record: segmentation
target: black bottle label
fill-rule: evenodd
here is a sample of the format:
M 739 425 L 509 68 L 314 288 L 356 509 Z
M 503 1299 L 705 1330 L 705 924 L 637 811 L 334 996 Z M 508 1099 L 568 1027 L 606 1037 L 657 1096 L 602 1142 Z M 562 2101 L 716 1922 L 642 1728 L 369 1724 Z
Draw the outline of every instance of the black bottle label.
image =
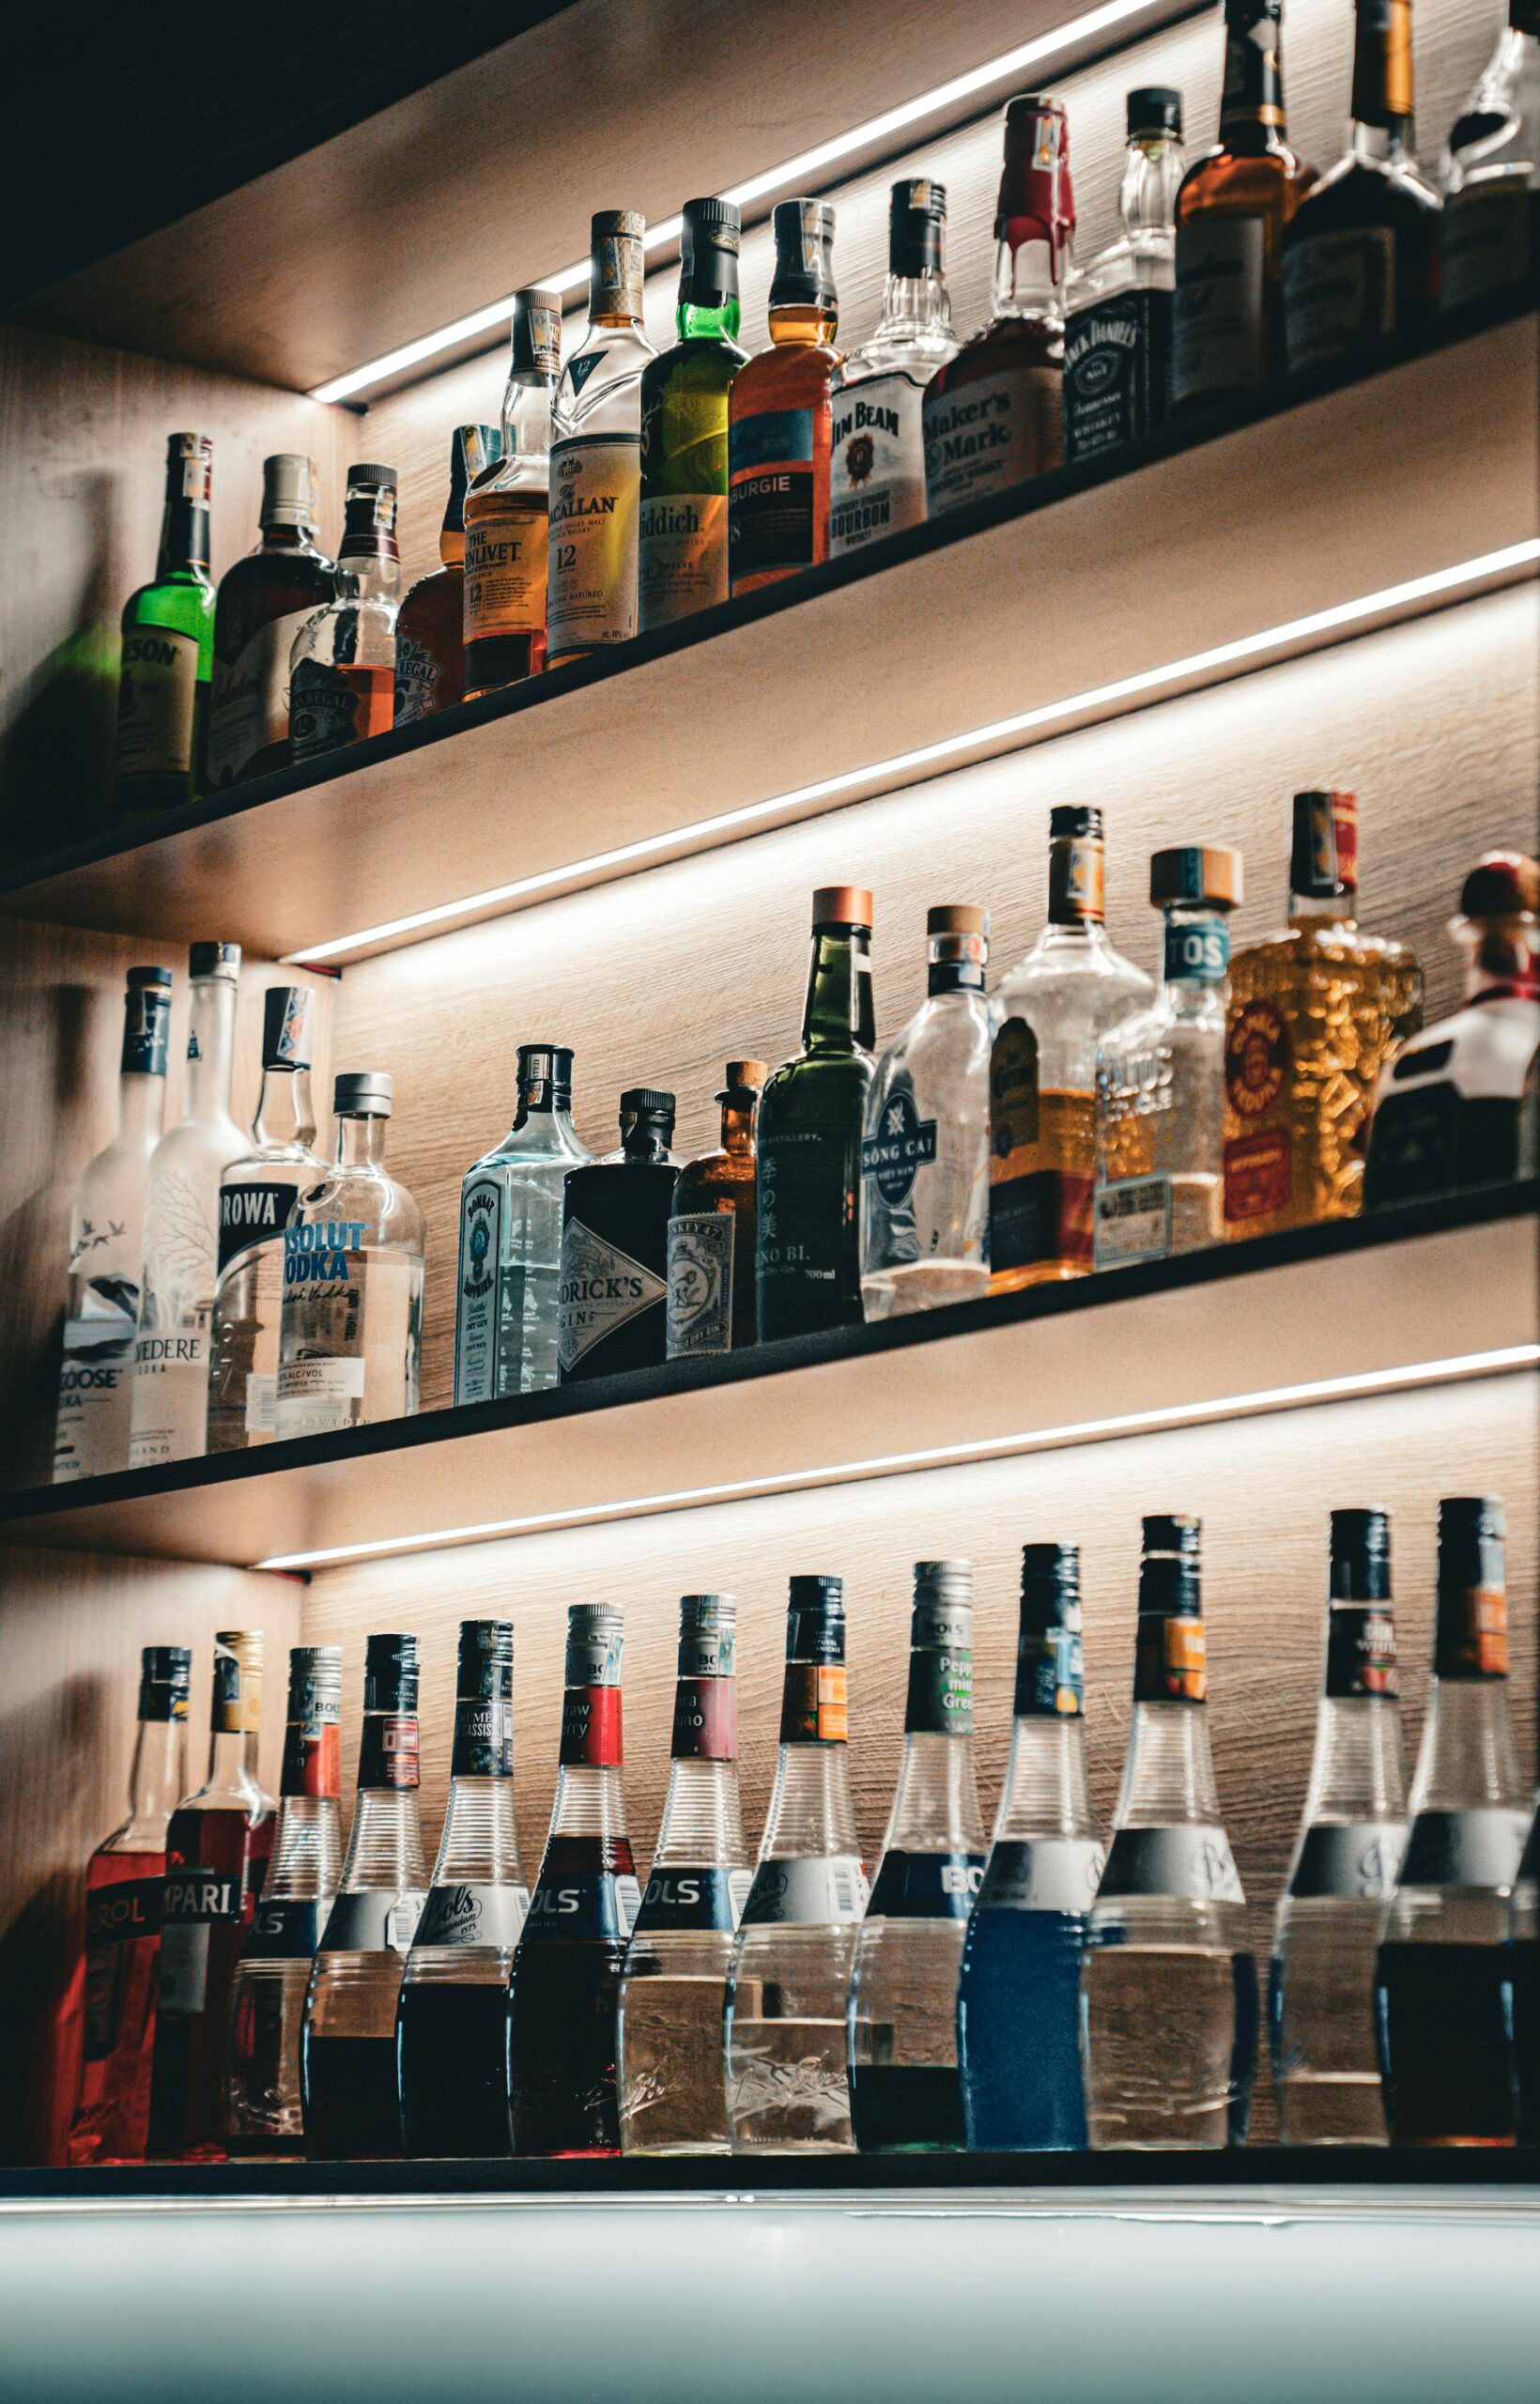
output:
M 875 1919 L 965 1919 L 983 1883 L 984 1861 L 981 1856 L 961 1852 L 943 1854 L 914 1854 L 895 1849 L 884 1853 L 866 1916 Z
M 1173 293 L 1148 287 L 1110 296 L 1071 316 L 1067 328 L 1065 373 L 1065 443 L 1067 462 L 1072 464 L 1108 453 L 1142 437 L 1164 421 L 1170 410 Z
M 547 1880 L 543 1873 L 531 1896 L 522 1944 L 598 1940 L 624 1941 L 630 1937 L 639 1906 L 639 1892 L 635 1876 L 603 1871 L 572 1872 Z
M 1329 1615 L 1325 1693 L 1331 1698 L 1394 1697 L 1397 1692 L 1397 1672 L 1394 1619 L 1388 1608 L 1371 1605 L 1332 1604 Z
M 273 1898 L 258 1903 L 242 1958 L 257 1960 L 307 1960 L 313 1957 L 319 1946 L 331 1906 L 331 1897 L 311 1899 Z
M 1460 1810 L 1421 1811 L 1413 1821 L 1399 1875 L 1401 1888 L 1454 1886 L 1493 1888 L 1510 1888 L 1517 1876 L 1528 1831 L 1529 1815 L 1521 1811 L 1501 1806 L 1482 1806 Z
M 711 1867 L 654 1869 L 643 1894 L 635 1932 L 735 1932 L 752 1883 L 752 1872 L 746 1868 Z
M 424 1908 L 425 1895 L 416 1890 L 372 1889 L 339 1893 L 332 1902 L 319 1948 L 326 1952 L 396 1952 L 404 1955 L 409 1949 Z
M 1299 242 L 1284 256 L 1283 290 L 1287 363 L 1292 375 L 1343 357 L 1388 338 L 1394 330 L 1396 273 L 1394 232 L 1389 225 L 1348 228 Z
M 814 411 L 802 408 L 758 413 L 732 425 L 730 430 L 729 570 L 734 586 L 749 577 L 791 573 L 812 565 L 815 554 Z
M 666 1281 L 645 1264 L 576 1218 L 569 1221 L 563 1232 L 559 1289 L 558 1348 L 561 1371 L 565 1378 L 604 1341 L 666 1302 Z M 658 1357 L 662 1358 L 664 1328 L 659 1327 Z
M 855 1140 L 842 1141 L 839 1128 L 806 1127 L 767 1132 L 762 1127 L 759 1159 L 758 1267 L 762 1336 L 860 1321 L 857 1207 L 855 1171 Z

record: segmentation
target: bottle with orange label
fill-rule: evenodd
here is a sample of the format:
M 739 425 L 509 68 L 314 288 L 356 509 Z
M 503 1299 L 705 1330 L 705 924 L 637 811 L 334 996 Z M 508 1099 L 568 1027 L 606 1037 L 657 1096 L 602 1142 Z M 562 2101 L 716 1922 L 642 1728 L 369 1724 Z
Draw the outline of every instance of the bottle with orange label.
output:
M 561 300 L 555 292 L 526 287 L 513 296 L 508 379 L 502 402 L 500 453 L 476 476 L 465 497 L 464 684 L 468 699 L 542 671 L 546 664 L 551 398 L 560 369 Z
M 835 213 L 828 202 L 790 198 L 774 210 L 776 266 L 769 297 L 770 346 L 736 371 L 730 395 L 728 516 L 729 569 L 733 597 L 822 562 L 828 555 L 832 428 L 831 383 L 840 362 L 833 344 L 839 319 L 832 262 Z

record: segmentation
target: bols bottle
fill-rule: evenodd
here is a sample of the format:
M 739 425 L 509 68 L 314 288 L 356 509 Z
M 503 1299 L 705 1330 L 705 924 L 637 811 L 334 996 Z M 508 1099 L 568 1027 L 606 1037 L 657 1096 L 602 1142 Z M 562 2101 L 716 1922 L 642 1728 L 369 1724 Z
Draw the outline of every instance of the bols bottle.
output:
M 562 1213 L 566 1174 L 591 1158 L 575 1135 L 571 1119 L 573 1052 L 562 1046 L 527 1043 L 517 1050 L 517 1111 L 510 1134 L 469 1171 L 462 1185 L 454 1396 L 456 1405 L 543 1390 L 558 1383 L 559 1291 Z
M 562 1384 L 660 1364 L 665 1360 L 669 1225 L 678 1164 L 670 1148 L 675 1116 L 674 1095 L 655 1088 L 630 1088 L 620 1096 L 621 1148 L 602 1159 L 569 1171 L 565 1179 L 558 1309 L 558 1353 Z

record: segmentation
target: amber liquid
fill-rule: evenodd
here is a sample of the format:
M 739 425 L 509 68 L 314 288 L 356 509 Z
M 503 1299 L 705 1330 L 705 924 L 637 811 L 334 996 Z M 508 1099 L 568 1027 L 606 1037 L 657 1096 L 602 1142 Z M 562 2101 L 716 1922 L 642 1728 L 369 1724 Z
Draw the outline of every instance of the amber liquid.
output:
M 143 2161 L 147 2136 L 160 1953 L 159 1909 L 149 1904 L 149 1889 L 164 1876 L 164 1853 L 116 1853 L 103 1850 L 93 1856 L 86 1872 L 86 1942 L 61 2011 L 81 2047 L 79 2096 L 68 2139 L 67 2159 L 72 2167 Z
M 738 509 L 731 485 L 729 497 L 731 592 L 734 595 L 758 589 L 827 559 L 832 418 L 829 383 L 840 358 L 831 345 L 836 320 L 810 307 L 778 309 L 772 315 L 773 347 L 749 360 L 732 382 L 730 406 L 731 424 L 734 428 L 758 416 L 807 410 L 812 415 L 811 504 L 802 555 L 795 562 L 741 574 L 735 565 L 732 529 Z
M 1095 1170 L 1095 1097 L 1089 1092 L 1049 1089 L 1039 1092 L 1037 1141 L 1014 1146 L 1007 1159 L 992 1158 L 992 1231 L 996 1225 L 996 1195 L 1009 1189 L 1010 1214 L 1026 1232 L 1022 1245 L 1033 1257 L 990 1273 L 990 1292 L 1008 1293 L 1039 1284 L 1088 1274 L 1092 1266 L 1092 1202 Z
M 394 723 L 412 723 L 464 699 L 464 653 L 463 648 L 464 578 L 461 567 L 448 564 L 416 583 L 405 596 L 397 620 L 397 679 Z M 404 645 L 427 655 L 428 668 L 403 678 L 401 670 L 407 655 Z
M 543 671 L 547 664 L 546 601 L 547 556 L 548 492 L 544 481 L 538 488 L 470 490 L 465 505 L 470 568 L 464 585 L 463 678 L 465 697 L 471 698 Z M 485 547 L 479 551 L 472 531 L 480 529 Z M 506 556 L 498 556 L 502 543 L 509 547 Z

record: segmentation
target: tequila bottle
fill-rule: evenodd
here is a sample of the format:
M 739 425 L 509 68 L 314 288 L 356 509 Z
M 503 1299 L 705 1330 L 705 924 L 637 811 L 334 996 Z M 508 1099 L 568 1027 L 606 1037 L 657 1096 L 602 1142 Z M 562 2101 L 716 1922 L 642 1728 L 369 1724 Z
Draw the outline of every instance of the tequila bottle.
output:
M 212 668 L 216 595 L 208 575 L 212 440 L 208 436 L 181 432 L 169 437 L 164 503 L 156 576 L 130 597 L 123 611 L 113 805 L 117 817 L 143 816 L 183 804 L 203 789 L 206 725 Z
M 539 1391 L 558 1383 L 559 1290 L 563 1194 L 567 1172 L 592 1158 L 575 1135 L 571 1118 L 573 1053 L 565 1047 L 528 1043 L 517 1050 L 517 1109 L 510 1134 L 469 1171 L 462 1185 L 454 1399 L 458 1404 Z
M 641 378 L 654 353 L 642 330 L 645 220 L 632 210 L 595 213 L 591 222 L 590 319 L 562 374 L 551 413 L 548 544 L 548 666 L 632 639 L 638 630 L 638 585 L 641 460 Z
M 558 1355 L 562 1383 L 661 1364 L 666 1357 L 669 1225 L 678 1165 L 670 1147 L 675 1117 L 675 1096 L 662 1089 L 629 1088 L 620 1096 L 621 1147 L 613 1154 L 569 1171 L 565 1179 L 558 1309 Z
M 756 1115 L 767 1071 L 763 1061 L 741 1060 L 727 1063 L 725 1087 L 716 1096 L 721 1109 L 721 1146 L 682 1167 L 675 1181 L 668 1230 L 667 1357 L 673 1360 L 719 1353 L 752 1345 L 757 1333 L 756 1256 L 757 1202 Z
M 500 455 L 473 481 L 465 501 L 464 681 L 469 699 L 543 670 L 546 663 L 551 394 L 560 372 L 561 300 L 555 293 L 528 287 L 513 295 L 509 373 L 502 404 Z
M 841 557 L 924 519 L 927 511 L 922 401 L 930 378 L 958 352 L 945 275 L 946 191 L 929 178 L 906 178 L 892 186 L 889 212 L 888 270 L 879 322 L 871 337 L 847 354 L 832 377 L 829 557 Z
M 1442 162 L 1443 193 L 1441 300 L 1446 312 L 1527 282 L 1540 252 L 1540 0 L 1509 0 L 1508 20 L 1493 54 L 1450 133 Z
M 391 729 L 393 718 L 395 673 L 395 625 L 400 595 L 400 558 L 396 535 L 397 477 L 393 467 L 361 461 L 347 470 L 345 528 L 335 569 L 335 597 L 306 620 L 295 636 L 289 662 L 289 741 L 291 761 L 301 764 Z
M 826 201 L 796 197 L 777 204 L 773 215 L 776 264 L 769 298 L 770 346 L 738 369 L 730 396 L 729 562 L 733 597 L 816 565 L 827 557 L 832 427 L 830 386 L 837 368 L 838 300 L 831 263 L 836 212 Z
M 460 701 L 466 694 L 464 640 L 466 538 L 465 507 L 469 484 L 485 475 L 499 457 L 500 439 L 498 428 L 473 423 L 456 427 L 452 443 L 450 490 L 439 537 L 440 567 L 416 582 L 403 599 L 395 624 L 393 724 L 410 724 Z
M 681 267 L 676 315 L 677 344 L 646 364 L 641 382 L 641 485 L 639 555 L 639 624 L 644 633 L 728 598 L 729 400 L 732 386 L 747 357 L 734 339 L 739 326 L 738 270 L 740 213 L 732 203 L 709 198 L 685 201 L 682 214 Z
M 1070 283 L 1065 340 L 1064 426 L 1066 461 L 1071 465 L 1120 450 L 1161 425 L 1170 414 L 1172 324 L 1175 280 L 1175 206 L 1184 172 L 1181 94 L 1167 87 L 1141 87 L 1126 97 L 1128 147 L 1118 203 L 1123 233 Z

